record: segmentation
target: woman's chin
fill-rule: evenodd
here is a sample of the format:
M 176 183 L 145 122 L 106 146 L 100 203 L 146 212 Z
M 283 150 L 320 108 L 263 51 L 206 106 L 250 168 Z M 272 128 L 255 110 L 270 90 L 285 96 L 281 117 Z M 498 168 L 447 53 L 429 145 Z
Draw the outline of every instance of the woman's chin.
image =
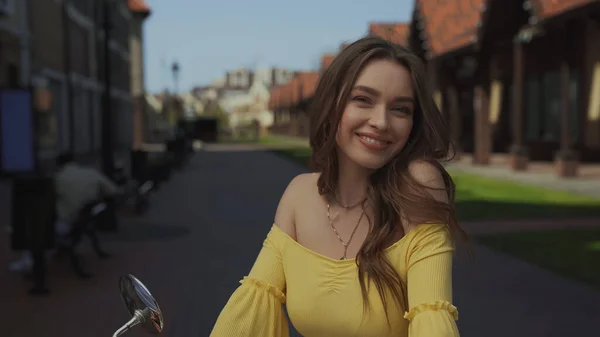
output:
M 355 163 L 367 170 L 375 170 L 379 169 L 385 165 L 389 161 L 386 157 L 375 156 L 371 154 L 366 154 L 357 154 L 353 159 Z

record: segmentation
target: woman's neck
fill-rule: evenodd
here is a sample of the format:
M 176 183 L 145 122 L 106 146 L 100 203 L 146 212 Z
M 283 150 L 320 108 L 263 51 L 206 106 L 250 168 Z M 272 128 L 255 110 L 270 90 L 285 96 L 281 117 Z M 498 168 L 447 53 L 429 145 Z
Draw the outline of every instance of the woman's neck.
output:
M 340 160 L 338 167 L 338 189 L 336 197 L 337 201 L 343 205 L 351 205 L 361 201 L 366 197 L 366 193 L 369 182 L 369 177 L 372 171 L 358 165 L 346 157 Z

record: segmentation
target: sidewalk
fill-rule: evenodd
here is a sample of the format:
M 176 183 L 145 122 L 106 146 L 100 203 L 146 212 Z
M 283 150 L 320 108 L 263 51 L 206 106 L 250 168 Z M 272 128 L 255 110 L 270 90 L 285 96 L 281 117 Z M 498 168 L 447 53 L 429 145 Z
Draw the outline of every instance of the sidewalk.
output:
M 179 224 L 173 224 L 167 221 L 159 223 L 153 219 L 157 211 L 170 213 L 168 209 L 161 208 L 160 204 L 164 198 L 174 194 L 169 185 L 177 183 L 184 175 L 176 176 L 156 194 L 152 196 L 152 202 L 155 209 L 144 217 L 136 219 L 126 218 L 121 219 L 121 231 L 116 234 L 102 234 L 103 247 L 115 256 L 107 260 L 99 260 L 92 253 L 86 237 L 79 249 L 84 258 L 85 268 L 95 275 L 91 280 L 79 280 L 68 266 L 68 259 L 60 260 L 50 258 L 49 283 L 52 293 L 48 297 L 36 298 L 26 295 L 31 283 L 23 280 L 20 274 L 9 272 L 6 267 L 7 263 L 15 257 L 14 253 L 8 251 L 8 233 L 0 233 L 0 315 L 1 337 L 73 337 L 77 336 L 96 337 L 111 336 L 113 332 L 130 318 L 120 298 L 117 281 L 120 276 L 132 273 L 143 281 L 158 300 L 167 320 L 168 325 L 172 324 L 173 313 L 181 306 L 171 287 L 176 285 L 180 279 L 185 279 L 185 269 L 176 263 L 186 256 L 185 249 L 196 244 L 189 230 Z M 142 332 L 134 331 L 127 336 L 145 336 Z
M 195 155 L 186 169 L 174 173 L 172 179 L 161 187 L 151 198 L 151 208 L 144 217 L 123 219 L 120 233 L 104 235 L 104 246 L 115 255 L 112 260 L 100 261 L 91 254 L 86 239 L 82 245 L 87 268 L 96 275 L 93 279 L 87 281 L 76 279 L 65 262 L 53 262 L 50 271 L 51 296 L 46 298 L 32 298 L 26 295 L 29 284 L 18 275 L 8 272 L 5 267 L 11 256 L 8 251 L 7 235 L 0 235 L 0 311 L 1 337 L 104 337 L 108 336 L 129 318 L 118 294 L 117 281 L 119 276 L 132 273 L 145 283 L 158 301 L 165 316 L 165 330 L 162 337 L 208 336 L 219 312 L 243 275 L 247 274 L 272 223 L 274 208 L 291 175 L 299 174 L 301 170 L 267 152 L 207 153 L 202 152 Z M 133 337 L 146 335 L 135 331 L 127 335 Z M 240 167 L 244 167 L 244 175 L 239 174 Z
M 532 231 L 538 231 L 569 228 L 574 229 L 583 229 L 600 228 L 600 218 L 578 218 L 574 219 L 555 219 L 523 220 L 518 220 L 496 221 L 492 220 L 480 221 L 466 221 L 461 223 L 461 225 L 469 235 L 483 235 L 509 232 Z
M 500 179 L 510 180 L 518 183 L 530 185 L 577 194 L 600 198 L 600 165 L 594 164 L 588 164 L 580 168 L 580 176 L 572 178 L 562 178 L 557 176 L 554 172 L 550 163 L 530 163 L 529 171 L 519 172 L 515 172 L 508 167 L 505 156 L 499 155 L 494 156 L 490 165 L 486 166 L 474 165 L 471 162 L 471 156 L 467 155 L 463 155 L 460 160 L 445 165 L 450 172 L 459 172 Z

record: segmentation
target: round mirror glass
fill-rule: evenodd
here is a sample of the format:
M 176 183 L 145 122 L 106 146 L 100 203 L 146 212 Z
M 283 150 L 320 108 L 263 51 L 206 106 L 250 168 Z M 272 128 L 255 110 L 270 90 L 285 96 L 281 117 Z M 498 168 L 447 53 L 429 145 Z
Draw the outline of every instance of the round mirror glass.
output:
M 140 325 L 146 330 L 151 333 L 157 334 L 161 332 L 164 325 L 162 313 L 158 304 L 150 292 L 141 281 L 132 275 L 128 275 L 120 278 L 119 285 L 121 296 L 130 314 L 134 316 L 136 312 L 143 315 L 144 320 Z

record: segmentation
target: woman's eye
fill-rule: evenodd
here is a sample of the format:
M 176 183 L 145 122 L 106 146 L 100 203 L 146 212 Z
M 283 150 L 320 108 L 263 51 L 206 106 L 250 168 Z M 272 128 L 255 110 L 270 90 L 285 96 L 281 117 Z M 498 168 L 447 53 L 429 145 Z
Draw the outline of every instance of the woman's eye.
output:
M 371 103 L 370 99 L 364 96 L 355 96 L 351 99 L 354 101 L 361 103 L 365 103 L 369 104 Z
M 411 112 L 410 108 L 408 107 L 397 107 L 392 109 L 392 111 L 399 113 L 406 114 L 410 114 Z

